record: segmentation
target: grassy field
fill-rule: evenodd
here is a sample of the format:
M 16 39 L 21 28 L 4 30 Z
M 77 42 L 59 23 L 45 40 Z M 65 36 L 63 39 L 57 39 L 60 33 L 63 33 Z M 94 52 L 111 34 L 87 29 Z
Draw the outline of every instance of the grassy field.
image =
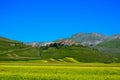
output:
M 92 63 L 87 63 L 71 64 L 73 63 L 69 64 L 42 64 L 35 62 L 37 63 L 33 63 L 31 62 L 27 63 L 19 62 L 20 63 L 14 62 L 9 63 L 5 62 L 7 63 L 0 63 L 0 80 L 120 80 L 120 64 L 108 64 Z

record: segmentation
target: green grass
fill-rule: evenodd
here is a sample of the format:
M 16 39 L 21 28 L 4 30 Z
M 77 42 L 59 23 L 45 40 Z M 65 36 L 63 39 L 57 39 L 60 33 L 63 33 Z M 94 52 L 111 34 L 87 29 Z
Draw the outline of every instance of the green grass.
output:
M 68 57 L 71 58 L 72 58 L 77 61 L 82 62 L 104 62 L 112 59 L 110 57 L 105 55 L 105 54 L 100 52 L 96 50 L 90 49 L 92 48 L 84 47 L 79 47 L 73 46 L 71 47 L 62 47 L 58 49 L 54 48 L 52 48 L 52 47 L 46 50 L 40 50 L 40 53 L 41 59 L 47 60 L 51 58 L 58 60 L 63 59 L 68 61 L 69 60 L 70 62 L 70 59 L 64 59 Z
M 29 48 L 29 47 L 21 49 L 15 50 L 11 51 L 13 52 L 9 52 L 1 54 L 0 55 L 0 59 L 1 61 L 5 61 L 6 59 L 6 61 L 13 60 L 11 61 L 20 60 L 25 60 L 36 59 L 47 60 L 49 62 L 74 62 L 74 63 L 79 62 L 104 62 L 109 60 L 109 58 L 111 61 L 111 58 L 108 57 L 110 56 L 107 56 L 104 54 L 96 50 L 90 49 L 92 48 L 84 47 L 80 47 L 72 46 L 70 47 L 62 47 L 58 49 L 54 47 L 51 47 L 45 50 L 37 48 Z M 52 60 L 53 59 L 55 60 Z
M 22 44 L 24 43 L 19 42 L 15 41 L 17 42 L 13 41 L 9 41 L 1 40 L 0 38 L 0 52 L 12 50 L 19 49 L 21 49 L 21 47 L 26 47 L 26 46 Z M 15 44 L 15 46 L 12 46 L 10 45 Z
M 5 63 L 0 63 L 0 80 L 120 80 L 120 64 L 106 64 L 92 63 L 88 63 L 72 64 L 46 64 L 34 63 L 30 63 L 32 64 L 28 63 L 26 64 L 22 62 L 23 63 L 10 63 L 12 64 L 8 63 L 9 64 Z M 39 65 L 36 65 L 37 64 Z
M 107 40 L 97 45 L 98 47 L 109 48 L 120 48 L 120 39 L 118 37 L 117 39 Z

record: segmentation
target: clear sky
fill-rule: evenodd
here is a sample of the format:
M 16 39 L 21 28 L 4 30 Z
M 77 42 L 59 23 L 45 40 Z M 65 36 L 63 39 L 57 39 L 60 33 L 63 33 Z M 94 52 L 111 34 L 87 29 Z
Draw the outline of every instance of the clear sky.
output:
M 55 40 L 61 38 L 65 38 L 70 36 L 76 33 L 81 32 L 89 33 L 92 32 L 98 32 L 104 34 L 110 35 L 120 33 L 120 0 L 0 0 L 0 36 L 2 36 L 16 40 L 27 42 L 34 41 L 50 41 Z

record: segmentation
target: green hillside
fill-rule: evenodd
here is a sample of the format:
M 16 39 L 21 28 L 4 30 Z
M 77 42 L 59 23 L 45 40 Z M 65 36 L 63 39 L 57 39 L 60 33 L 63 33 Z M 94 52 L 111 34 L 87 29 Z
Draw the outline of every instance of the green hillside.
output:
M 14 53 L 16 53 L 16 51 L 21 51 L 28 48 L 29 47 L 25 45 L 21 42 L 12 40 L 2 37 L 0 37 L 0 60 L 5 59 L 9 59 L 12 57 L 10 56 L 14 54 L 8 54 L 13 52 Z
M 2 52 L 16 49 L 25 48 L 26 46 L 21 42 L 10 40 L 6 38 L 0 37 L 0 52 Z
M 116 62 L 120 62 L 120 39 L 118 38 L 114 39 L 107 40 L 101 43 L 96 46 L 94 46 L 98 49 L 100 50 L 98 51 L 104 52 L 109 55 L 113 57 L 113 58 Z
M 0 39 L 0 61 L 11 61 L 16 60 L 14 61 L 18 60 L 20 61 L 27 60 L 31 60 L 36 59 L 34 60 L 39 60 L 47 62 L 111 62 L 112 60 L 112 58 L 107 55 L 96 50 L 92 49 L 88 47 L 82 46 L 62 46 L 59 48 L 54 47 L 50 47 L 46 49 L 39 48 L 35 48 L 28 46 L 27 46 L 20 42 L 14 41 L 7 39 L 3 38 L 5 39 Z
M 60 59 L 67 60 L 69 59 L 67 58 L 71 58 L 77 61 L 82 62 L 105 62 L 109 60 L 110 59 L 109 56 L 106 55 L 96 50 L 90 49 L 92 48 L 84 47 L 72 46 L 70 47 L 62 47 L 59 49 L 54 48 L 52 47 L 47 50 L 40 50 L 41 54 L 40 54 L 42 59 L 46 59 L 49 60 L 51 58 L 57 60 L 62 60 Z
M 73 46 L 71 47 L 62 47 L 58 49 L 53 47 L 51 47 L 46 50 L 41 49 L 37 48 L 31 48 L 18 50 L 11 52 L 9 52 L 5 54 L 1 54 L 0 58 L 1 56 L 2 58 L 0 59 L 7 60 L 19 60 L 36 59 L 45 60 L 49 62 L 58 62 L 56 61 L 61 62 L 104 62 L 111 61 L 110 57 L 102 53 L 95 50 L 89 49 L 91 48 L 83 47 L 77 47 Z
M 120 48 L 120 39 L 118 38 L 115 39 L 107 40 L 97 45 L 97 46 L 101 47 L 110 48 Z

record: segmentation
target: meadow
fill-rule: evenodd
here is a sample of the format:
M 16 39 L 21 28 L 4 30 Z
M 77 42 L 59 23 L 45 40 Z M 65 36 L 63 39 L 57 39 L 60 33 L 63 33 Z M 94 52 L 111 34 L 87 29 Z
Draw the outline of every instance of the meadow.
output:
M 75 64 L 71 63 L 67 64 L 42 64 L 35 62 L 37 63 L 25 63 L 21 62 L 17 63 L 12 62 L 10 63 L 0 63 L 0 80 L 120 80 L 120 64 L 110 64 L 94 63 L 83 63 Z

